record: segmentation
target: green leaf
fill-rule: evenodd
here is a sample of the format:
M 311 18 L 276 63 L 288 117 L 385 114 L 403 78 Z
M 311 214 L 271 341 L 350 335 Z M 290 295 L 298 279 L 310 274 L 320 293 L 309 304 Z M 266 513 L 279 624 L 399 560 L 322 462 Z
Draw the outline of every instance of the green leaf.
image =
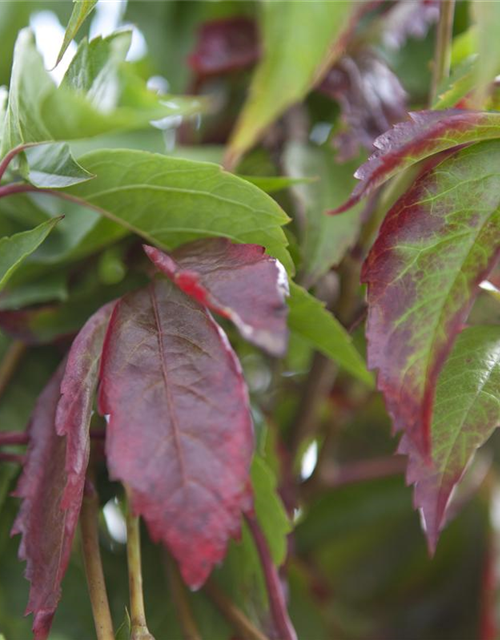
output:
M 0 239 L 0 290 L 5 286 L 9 279 L 25 258 L 32 254 L 41 244 L 59 221 L 60 217 L 46 222 L 31 230 L 19 233 L 13 236 Z
M 287 189 L 296 185 L 307 184 L 315 181 L 315 178 L 312 178 L 304 176 L 298 177 L 276 176 L 250 176 L 239 174 L 236 175 L 256 186 L 263 191 L 270 194 Z
M 331 2 L 311 0 L 300 2 L 288 0 L 262 3 L 261 29 L 263 42 L 263 57 L 253 77 L 248 100 L 240 116 L 230 142 L 227 157 L 229 163 L 233 166 L 241 155 L 255 143 L 265 129 L 290 106 L 305 96 L 337 53 L 331 46 L 347 25 L 351 9 L 350 2 Z
M 362 358 L 353 345 L 350 336 L 334 316 L 326 310 L 324 304 L 309 294 L 306 290 L 294 283 L 290 283 L 291 296 L 288 301 L 290 308 L 288 322 L 290 329 L 298 334 L 316 349 L 343 367 L 353 375 L 371 387 L 373 386 L 373 377 L 367 370 Z
M 60 62 L 72 40 L 76 35 L 82 24 L 97 4 L 98 0 L 73 0 L 74 4 L 73 10 L 66 29 L 63 42 L 57 58 L 56 65 Z
M 337 163 L 334 150 L 330 146 L 318 147 L 296 143 L 291 143 L 286 150 L 285 161 L 287 171 L 292 177 L 317 176 L 319 180 L 294 186 L 294 191 L 303 204 L 306 220 L 306 225 L 302 248 L 304 274 L 308 284 L 312 284 L 332 267 L 339 264 L 346 252 L 354 243 L 358 235 L 361 224 L 361 215 L 364 207 L 358 204 L 342 216 L 331 216 L 325 215 L 327 211 L 341 204 L 349 195 L 356 183 L 353 175 L 360 162 L 360 158 L 343 163 Z
M 147 90 L 144 82 L 130 71 L 130 67 L 119 58 L 123 55 L 125 34 L 98 40 L 102 46 L 82 44 L 80 49 L 87 53 L 78 57 L 68 71 L 68 78 L 74 78 L 77 70 L 84 75 L 82 70 L 87 69 L 86 79 L 79 88 L 70 79 L 57 88 L 45 69 L 42 59 L 36 48 L 32 31 L 24 28 L 19 34 L 16 43 L 8 103 L 3 130 L 1 156 L 20 144 L 58 140 L 69 140 L 94 136 L 114 131 L 143 128 L 152 121 L 174 116 L 188 115 L 199 111 L 201 103 L 198 99 L 161 96 Z M 83 93 L 80 88 L 87 87 L 90 81 L 90 93 Z M 108 61 L 102 59 L 103 51 L 107 51 Z M 91 70 L 95 65 L 95 77 Z M 109 82 L 115 85 L 105 86 Z
M 495 78 L 500 72 L 500 39 L 498 35 L 500 31 L 500 3 L 496 2 L 476 2 L 471 6 L 476 19 L 477 27 L 477 40 L 479 56 L 479 63 L 476 67 L 476 87 L 478 94 L 478 102 L 480 106 L 483 106 L 484 99 L 487 95 L 488 85 L 493 82 Z
M 84 168 L 98 177 L 93 180 L 70 188 L 65 191 L 85 201 L 103 215 L 129 231 L 136 233 L 152 244 L 168 249 L 193 239 L 209 236 L 224 236 L 236 242 L 261 244 L 289 270 L 293 269 L 291 260 L 286 248 L 287 242 L 281 226 L 288 222 L 288 217 L 274 200 L 256 187 L 244 180 L 224 171 L 217 165 L 191 161 L 138 151 L 116 150 L 101 150 L 84 155 L 78 160 Z
M 252 484 L 254 492 L 254 503 L 256 515 L 265 535 L 274 563 L 280 567 L 285 560 L 287 549 L 287 535 L 292 531 L 292 526 L 282 502 L 276 491 L 276 479 L 273 473 L 261 456 L 255 455 L 252 464 L 251 472 Z
M 421 509 L 425 520 L 426 532 L 431 550 L 435 549 L 439 533 L 443 526 L 448 503 L 452 492 L 476 450 L 488 439 L 496 427 L 500 426 L 500 327 L 486 327 L 476 326 L 464 330 L 458 338 L 454 348 L 438 380 L 431 432 L 431 460 L 423 459 L 412 446 L 407 436 L 402 437 L 399 452 L 409 454 L 408 480 L 415 483 L 415 505 Z
M 368 284 L 368 316 L 367 327 L 369 368 L 378 370 L 378 387 L 384 394 L 386 405 L 396 431 L 403 430 L 423 455 L 429 451 L 432 410 L 438 376 L 458 334 L 464 325 L 473 302 L 479 290 L 478 284 L 484 280 L 498 260 L 500 245 L 500 141 L 489 141 L 476 144 L 459 151 L 419 178 L 389 211 L 363 267 L 362 280 Z
M 68 144 L 64 143 L 49 143 L 35 146 L 30 146 L 25 149 L 28 167 L 26 178 L 32 185 L 42 188 L 61 188 L 84 182 L 93 178 L 94 176 L 81 167 L 72 156 Z
M 116 640 L 130 640 L 131 625 L 131 621 L 130 616 L 127 609 L 125 611 L 125 615 L 124 619 L 122 623 L 118 629 L 115 636 Z
M 50 301 L 58 301 L 65 302 L 68 298 L 67 280 L 68 274 L 64 271 L 59 271 L 52 274 L 47 274 L 40 278 L 13 287 L 3 291 L 0 300 L 0 310 L 11 310 Z

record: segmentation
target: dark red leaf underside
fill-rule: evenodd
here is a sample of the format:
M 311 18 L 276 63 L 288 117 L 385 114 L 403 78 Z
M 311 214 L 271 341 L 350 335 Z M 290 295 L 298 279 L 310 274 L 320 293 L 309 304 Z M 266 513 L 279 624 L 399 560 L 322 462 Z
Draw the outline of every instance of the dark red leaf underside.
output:
M 200 26 L 195 50 L 191 54 L 188 59 L 189 65 L 197 76 L 199 81 L 208 77 L 217 76 L 244 69 L 256 63 L 260 55 L 257 28 L 254 20 L 244 17 L 235 17 L 226 19 L 211 21 Z
M 144 245 L 145 251 L 154 264 L 185 292 L 203 305 L 233 322 L 245 339 L 275 356 L 282 356 L 286 351 L 288 338 L 287 321 L 288 307 L 285 300 L 288 293 L 288 281 L 284 268 L 277 260 L 265 254 L 263 246 L 248 244 L 235 244 L 224 238 L 213 238 L 193 242 L 182 246 L 169 256 L 153 247 Z
M 450 157 L 419 179 L 388 213 L 377 238 L 363 267 L 362 280 L 368 284 L 368 364 L 371 369 L 378 369 L 378 387 L 382 391 L 396 431 L 404 430 L 412 444 L 425 458 L 430 448 L 430 428 L 436 380 L 458 332 L 462 329 L 481 282 L 497 262 L 500 251 L 500 182 L 492 167 L 500 166 L 500 143 L 495 141 L 474 145 Z
M 28 606 L 25 613 L 34 613 L 33 629 L 35 640 L 44 640 L 48 638 L 53 617 L 61 595 L 61 583 L 68 565 L 72 544 L 81 506 L 82 494 L 74 496 L 67 509 L 62 508 L 62 500 L 67 482 L 65 469 L 66 447 L 65 439 L 57 435 L 54 427 L 56 410 L 60 395 L 60 387 L 65 367 L 63 363 L 46 386 L 36 403 L 29 427 L 30 441 L 26 462 L 15 493 L 22 501 L 12 532 L 23 534 L 18 556 L 27 562 L 25 575 L 31 584 Z
M 61 397 L 57 408 L 55 425 L 56 431 L 60 436 L 67 436 L 66 445 L 66 471 L 68 480 L 61 507 L 67 508 L 82 495 L 90 449 L 89 427 L 91 418 L 95 391 L 97 383 L 100 359 L 106 330 L 115 302 L 106 305 L 100 309 L 88 320 L 75 339 L 68 356 L 64 377 L 61 386 Z
M 398 172 L 431 155 L 465 144 L 500 137 L 500 113 L 458 110 L 452 109 L 445 111 L 427 111 L 413 112 L 409 114 L 411 119 L 398 124 L 375 140 L 374 145 L 377 150 L 355 173 L 355 177 L 361 181 L 354 189 L 348 201 L 329 213 L 334 214 L 345 211 L 368 195 Z
M 106 336 L 102 362 L 99 407 L 101 413 L 108 416 L 106 448 L 111 477 L 123 482 L 131 493 L 133 509 L 144 518 L 153 538 L 166 544 L 178 561 L 184 579 L 192 588 L 201 587 L 215 564 L 223 560 L 229 538 L 240 535 L 240 513 L 252 507 L 249 470 L 253 447 L 253 436 L 246 389 L 239 364 L 224 334 L 206 311 L 168 280 L 162 278 L 155 281 L 147 288 L 125 296 L 115 307 Z

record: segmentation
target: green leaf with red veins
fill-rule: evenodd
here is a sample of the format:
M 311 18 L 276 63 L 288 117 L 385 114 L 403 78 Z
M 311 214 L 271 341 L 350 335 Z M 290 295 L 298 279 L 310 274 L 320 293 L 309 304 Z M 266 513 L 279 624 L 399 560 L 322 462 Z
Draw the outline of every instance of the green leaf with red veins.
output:
M 285 269 L 276 259 L 266 254 L 262 246 L 250 244 L 235 244 L 224 238 L 213 238 L 197 241 L 181 246 L 170 255 L 148 245 L 144 245 L 145 252 L 159 270 L 166 274 L 179 288 L 203 305 L 233 322 L 245 339 L 275 356 L 283 356 L 286 351 L 288 337 L 287 322 L 288 307 L 285 300 L 288 293 L 288 279 Z
M 404 430 L 412 443 L 423 455 L 430 451 L 430 430 L 434 392 L 439 373 L 467 316 L 481 281 L 485 279 L 500 255 L 500 141 L 491 141 L 477 144 L 461 151 L 445 160 L 419 179 L 413 186 L 390 210 L 363 268 L 362 279 L 368 283 L 368 366 L 378 370 L 378 387 L 383 392 L 395 430 Z
M 446 508 L 453 489 L 460 479 L 475 450 L 487 440 L 495 428 L 500 426 L 500 327 L 476 327 L 465 329 L 458 338 L 452 353 L 448 359 L 438 380 L 431 432 L 432 444 L 430 460 L 424 459 L 414 447 L 406 434 L 401 440 L 398 451 L 409 456 L 407 482 L 415 484 L 415 506 L 422 510 L 430 551 L 434 552 L 439 534 L 445 522 Z
M 131 494 L 133 510 L 144 518 L 153 539 L 165 543 L 178 562 L 184 579 L 193 589 L 201 586 L 214 566 L 224 558 L 229 538 L 239 536 L 241 512 L 252 508 L 249 472 L 253 448 L 253 435 L 246 388 L 238 361 L 224 334 L 205 309 L 165 278 L 152 282 L 149 287 L 127 295 L 117 303 L 108 328 L 102 359 L 99 411 L 108 417 L 106 448 L 111 477 L 124 483 Z
M 355 177 L 361 181 L 354 189 L 349 199 L 342 205 L 329 213 L 336 214 L 347 210 L 399 172 L 428 157 L 455 147 L 480 141 L 500 138 L 500 113 L 449 109 L 445 111 L 423 111 L 410 113 L 410 120 L 398 124 L 375 140 L 374 145 L 377 150 L 355 173 Z

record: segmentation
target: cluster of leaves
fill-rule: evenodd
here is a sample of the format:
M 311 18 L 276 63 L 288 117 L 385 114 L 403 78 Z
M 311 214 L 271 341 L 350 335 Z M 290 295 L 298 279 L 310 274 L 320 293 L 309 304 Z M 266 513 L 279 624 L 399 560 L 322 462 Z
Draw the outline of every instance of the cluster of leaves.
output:
M 134 585 L 142 581 L 135 527 L 139 516 L 148 532 L 142 543 L 148 623 L 156 637 L 211 637 L 280 638 L 455 637 L 457 630 L 485 640 L 494 638 L 493 555 L 488 509 L 495 480 L 491 460 L 481 457 L 455 503 L 449 499 L 475 454 L 500 424 L 500 338 L 497 267 L 500 257 L 500 114 L 493 80 L 500 69 L 490 62 L 482 40 L 500 20 L 497 8 L 480 9 L 473 20 L 457 11 L 452 76 L 442 81 L 431 109 L 425 107 L 430 84 L 428 73 L 410 73 L 408 63 L 433 54 L 424 37 L 439 15 L 438 2 L 313 2 L 211 3 L 128 3 L 126 16 L 143 29 L 152 54 L 140 63 L 129 62 L 132 30 L 123 28 L 106 37 L 82 38 L 59 86 L 48 73 L 29 27 L 17 34 L 9 83 L 0 106 L 0 395 L 0 633 L 26 635 L 24 621 L 10 618 L 2 602 L 6 575 L 12 578 L 7 532 L 20 533 L 19 555 L 25 562 L 35 640 L 89 636 L 88 618 L 77 620 L 83 577 L 72 547 L 81 537 L 98 639 L 108 640 L 88 557 L 88 528 L 100 527 L 101 543 L 89 555 L 102 554 L 114 616 L 123 616 L 125 569 L 118 542 L 84 505 L 95 495 L 122 521 L 121 505 L 126 504 L 131 612 L 115 637 L 151 638 Z M 460 512 L 434 562 L 425 559 L 401 471 L 413 488 L 431 554 L 448 517 Z M 99 3 L 79 0 L 71 13 L 57 63 Z M 195 94 L 174 96 L 153 90 L 146 80 L 154 72 L 166 74 L 173 88 Z M 407 458 L 390 458 L 389 422 L 401 436 L 397 450 Z M 170 594 L 167 606 L 157 564 L 166 562 Z M 302 463 L 319 448 L 314 472 L 309 479 Z M 167 146 L 172 133 L 184 144 Z M 366 161 L 365 147 L 377 149 Z

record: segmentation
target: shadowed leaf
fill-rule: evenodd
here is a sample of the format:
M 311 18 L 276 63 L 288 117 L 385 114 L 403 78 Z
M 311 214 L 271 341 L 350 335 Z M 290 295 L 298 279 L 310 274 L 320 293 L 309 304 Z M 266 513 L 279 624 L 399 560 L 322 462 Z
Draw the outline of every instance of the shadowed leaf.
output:
M 285 299 L 288 294 L 288 281 L 286 273 L 281 264 L 266 254 L 262 246 L 235 244 L 224 238 L 215 238 L 193 242 L 178 248 L 170 256 L 153 247 L 144 245 L 145 252 L 155 265 L 186 293 L 208 308 L 232 321 L 245 339 L 275 356 L 283 356 L 286 350 L 288 335 L 286 320 L 288 309 Z
M 404 430 L 412 443 L 423 455 L 430 450 L 430 428 L 435 385 L 439 373 L 477 293 L 479 283 L 485 279 L 498 258 L 500 251 L 500 179 L 492 169 L 500 164 L 500 141 L 480 143 L 457 153 L 420 178 L 389 212 L 363 268 L 362 279 L 368 283 L 368 363 L 370 368 L 378 370 L 378 386 L 383 393 L 395 430 Z
M 125 484 L 130 492 L 134 511 L 143 517 L 153 538 L 166 544 L 179 563 L 184 580 L 193 588 L 201 587 L 214 565 L 225 556 L 228 539 L 239 535 L 241 511 L 249 509 L 252 502 L 249 474 L 253 445 L 252 427 L 246 389 L 238 362 L 225 336 L 206 311 L 168 280 L 162 278 L 155 281 L 147 288 L 126 296 L 119 301 L 113 313 L 106 337 L 102 363 L 99 407 L 101 414 L 109 416 L 106 446 L 110 475 Z

